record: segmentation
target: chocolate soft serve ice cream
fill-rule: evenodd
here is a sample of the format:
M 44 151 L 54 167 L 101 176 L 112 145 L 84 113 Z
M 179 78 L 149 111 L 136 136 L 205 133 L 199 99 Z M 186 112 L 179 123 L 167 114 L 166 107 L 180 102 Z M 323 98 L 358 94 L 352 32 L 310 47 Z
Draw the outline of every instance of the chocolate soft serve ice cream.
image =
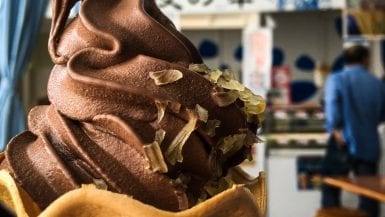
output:
M 130 195 L 135 199 L 164 210 L 177 211 L 186 209 L 221 190 L 228 170 L 250 156 L 251 145 L 256 141 L 255 132 L 258 126 L 258 116 L 264 108 L 264 101 L 232 78 L 231 74 L 209 69 L 202 64 L 202 59 L 190 41 L 186 39 L 158 9 L 153 0 L 83 0 L 78 16 L 67 23 L 70 10 L 77 1 L 73 0 L 52 0 L 53 14 L 49 45 L 50 54 L 55 64 L 48 83 L 48 94 L 51 105 L 35 107 L 29 114 L 29 130 L 13 138 L 8 145 L 0 168 L 9 170 L 17 183 L 43 209 L 61 195 L 82 185 L 91 183 L 114 192 Z

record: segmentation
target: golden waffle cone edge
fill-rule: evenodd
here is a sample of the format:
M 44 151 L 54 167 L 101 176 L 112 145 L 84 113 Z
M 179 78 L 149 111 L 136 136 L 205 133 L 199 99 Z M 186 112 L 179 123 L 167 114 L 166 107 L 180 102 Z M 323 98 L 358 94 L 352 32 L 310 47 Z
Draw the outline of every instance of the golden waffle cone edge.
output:
M 222 216 L 235 217 L 264 217 L 266 208 L 266 191 L 265 174 L 261 173 L 258 178 L 244 185 L 235 185 L 231 188 L 187 210 L 178 212 L 170 212 L 158 209 L 152 206 L 145 204 L 126 195 L 115 193 L 109 191 L 97 189 L 94 185 L 85 185 L 78 189 L 68 192 L 60 197 L 52 203 L 41 213 L 38 207 L 28 195 L 19 187 L 16 184 L 9 172 L 5 170 L 0 170 L 0 199 L 14 211 L 18 217 L 32 217 L 36 216 L 43 217 L 81 217 L 85 216 L 104 217 L 116 216 L 135 217 L 145 216 L 150 217 L 218 217 Z

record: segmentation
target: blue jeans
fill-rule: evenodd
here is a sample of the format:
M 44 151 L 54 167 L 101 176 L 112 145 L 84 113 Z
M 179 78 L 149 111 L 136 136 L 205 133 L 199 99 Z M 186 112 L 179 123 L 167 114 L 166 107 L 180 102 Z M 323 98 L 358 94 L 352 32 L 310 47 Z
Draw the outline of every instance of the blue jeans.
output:
M 330 168 L 326 168 L 329 170 L 323 175 L 340 175 L 344 176 L 348 175 L 348 174 L 351 169 L 356 176 L 373 175 L 378 175 L 378 164 L 376 163 L 366 161 L 359 159 L 353 159 L 346 160 L 346 165 L 340 165 L 343 169 L 337 167 L 335 172 Z M 341 207 L 341 202 L 340 198 L 341 190 L 338 188 L 326 185 L 323 185 L 321 191 L 321 202 L 323 208 L 330 207 Z M 359 209 L 367 213 L 371 217 L 379 217 L 379 201 L 371 199 L 366 197 L 360 196 L 359 199 Z M 330 172 L 332 174 L 326 174 Z

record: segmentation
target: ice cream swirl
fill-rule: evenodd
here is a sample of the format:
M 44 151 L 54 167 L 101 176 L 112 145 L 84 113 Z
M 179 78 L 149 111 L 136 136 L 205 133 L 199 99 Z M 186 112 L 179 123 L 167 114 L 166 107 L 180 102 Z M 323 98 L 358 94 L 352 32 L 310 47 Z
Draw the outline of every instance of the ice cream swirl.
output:
M 36 107 L 29 114 L 29 130 L 15 137 L 8 145 L 1 167 L 9 169 L 20 186 L 37 202 L 40 207 L 44 208 L 63 193 L 88 183 L 102 183 L 109 190 L 129 195 L 141 201 L 165 210 L 176 211 L 185 209 L 194 205 L 202 193 L 202 188 L 208 181 L 217 179 L 226 174 L 227 169 L 238 164 L 248 156 L 258 122 L 248 124 L 246 115 L 240 108 L 245 105 L 241 100 L 235 99 L 224 105 L 217 100 L 228 97 L 221 87 L 211 81 L 201 73 L 189 69 L 190 64 L 202 64 L 201 57 L 190 41 L 186 39 L 160 11 L 152 0 L 83 0 L 78 17 L 68 22 L 67 18 L 70 10 L 77 1 L 73 0 L 53 0 L 53 13 L 49 49 L 54 65 L 48 84 L 48 94 L 51 105 Z M 152 144 L 158 144 L 162 154 L 160 161 L 166 164 L 160 170 L 154 169 L 146 149 Z M 156 84 L 154 75 L 159 72 L 166 74 L 171 71 L 176 72 L 179 77 L 163 85 Z M 231 140 L 235 134 L 242 137 L 242 143 L 232 150 L 223 146 L 224 141 Z M 175 151 L 171 146 L 180 145 L 182 159 L 171 159 Z M 214 121 L 218 124 L 212 130 L 208 125 Z M 180 132 L 189 128 L 193 130 L 181 136 Z M 209 116 L 202 119 L 202 111 Z M 180 143 L 174 142 L 179 135 Z M 162 138 L 157 142 L 160 133 Z

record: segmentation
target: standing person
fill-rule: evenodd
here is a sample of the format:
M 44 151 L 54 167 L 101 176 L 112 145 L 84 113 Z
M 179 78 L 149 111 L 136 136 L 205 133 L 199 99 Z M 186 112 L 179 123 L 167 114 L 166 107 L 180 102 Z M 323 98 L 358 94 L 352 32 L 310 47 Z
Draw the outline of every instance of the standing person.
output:
M 331 136 L 327 153 L 325 157 L 324 166 L 324 171 L 325 175 L 347 175 L 351 170 L 356 176 L 367 175 L 377 175 L 380 158 L 380 142 L 377 128 L 381 121 L 385 121 L 385 84 L 380 80 L 375 77 L 368 71 L 369 59 L 369 50 L 365 47 L 360 45 L 356 45 L 344 50 L 345 66 L 341 72 L 330 75 L 326 81 L 325 92 L 325 102 L 326 124 L 327 129 Z M 322 207 L 337 207 L 341 205 L 340 198 L 340 189 L 324 185 L 322 188 Z M 379 217 L 379 202 L 365 197 L 359 197 L 359 209 L 368 213 L 370 217 Z M 330 147 L 332 142 L 336 147 Z M 338 163 L 330 162 L 336 159 Z

